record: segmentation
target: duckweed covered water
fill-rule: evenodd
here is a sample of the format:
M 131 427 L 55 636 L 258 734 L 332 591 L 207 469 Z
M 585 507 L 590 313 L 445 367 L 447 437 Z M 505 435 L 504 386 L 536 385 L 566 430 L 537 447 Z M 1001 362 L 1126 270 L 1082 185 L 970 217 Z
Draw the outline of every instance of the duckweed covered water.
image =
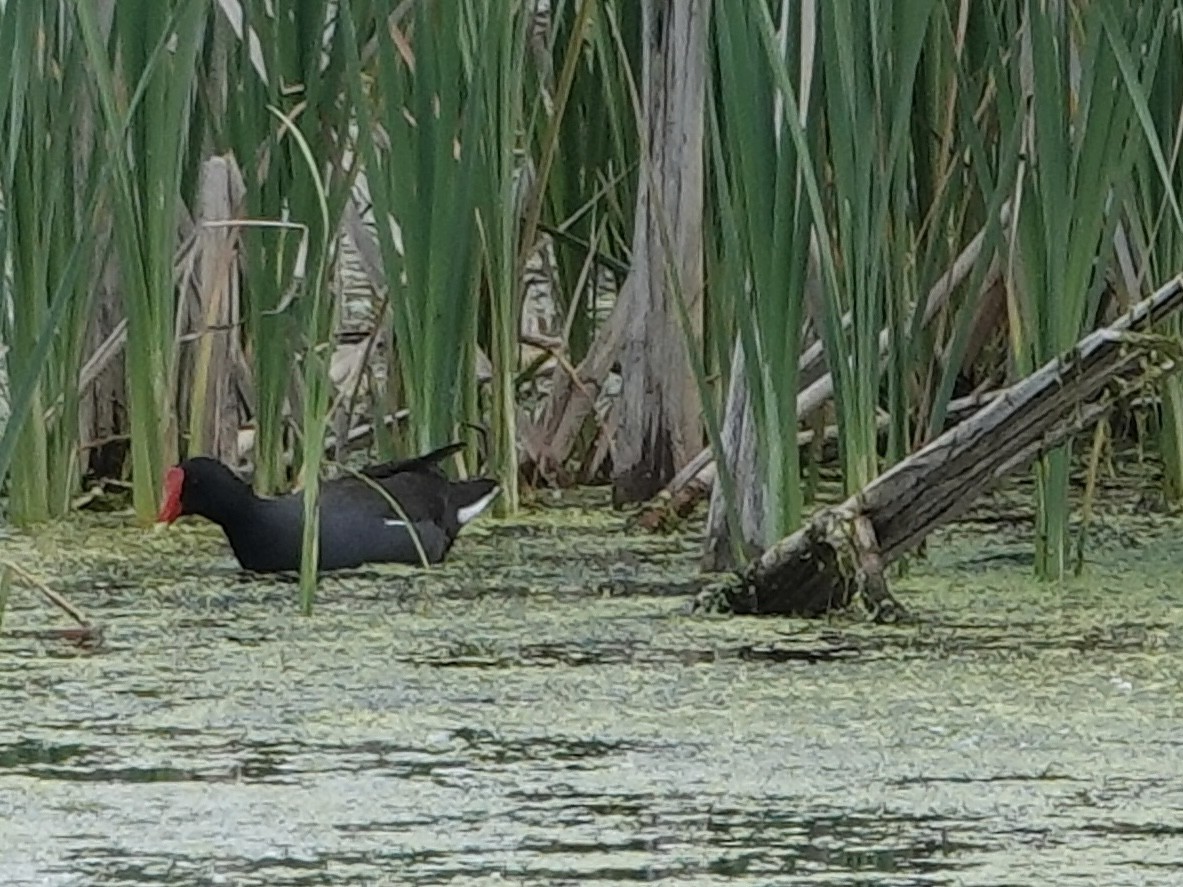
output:
M 631 535 L 614 515 L 552 507 L 511 522 L 486 521 L 465 533 L 447 567 L 427 574 L 392 566 L 327 579 L 311 620 L 297 615 L 296 584 L 240 576 L 216 529 L 194 523 L 159 534 L 133 529 L 123 516 L 95 517 L 0 542 L 4 555 L 34 569 L 104 626 L 102 646 L 91 651 L 45 633 L 64 622 L 30 593 L 14 588 L 0 643 L 0 881 L 5 885 L 430 885 L 521 884 L 1140 885 L 1183 883 L 1183 731 L 1179 703 L 1183 637 L 1183 522 L 1130 507 L 1118 523 L 1096 527 L 1087 576 L 1050 590 L 1029 582 L 1029 521 L 966 523 L 940 535 L 894 590 L 922 619 L 915 625 L 872 627 L 847 619 L 816 623 L 689 616 L 699 544 L 694 536 Z

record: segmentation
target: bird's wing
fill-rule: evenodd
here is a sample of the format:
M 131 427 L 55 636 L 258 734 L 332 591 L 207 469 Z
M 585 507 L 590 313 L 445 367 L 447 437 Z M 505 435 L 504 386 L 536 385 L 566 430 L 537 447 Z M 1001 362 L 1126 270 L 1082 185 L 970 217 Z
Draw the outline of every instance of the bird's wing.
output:
M 441 521 L 445 519 L 447 480 L 441 475 L 419 471 L 404 471 L 384 478 L 345 476 L 322 485 L 322 507 L 346 510 L 362 515 L 371 515 L 376 518 L 404 520 L 404 516 L 412 522 Z M 375 483 L 398 504 L 404 514 L 392 507 L 383 494 L 374 488 Z

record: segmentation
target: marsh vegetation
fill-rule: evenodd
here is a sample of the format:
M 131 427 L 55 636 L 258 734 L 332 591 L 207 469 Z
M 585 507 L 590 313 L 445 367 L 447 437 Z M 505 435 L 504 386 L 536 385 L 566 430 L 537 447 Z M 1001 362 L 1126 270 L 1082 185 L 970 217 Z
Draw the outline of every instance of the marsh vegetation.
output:
M 1166 823 L 1181 803 L 1159 760 L 1171 751 L 1180 636 L 1173 580 L 1183 477 L 1183 388 L 1177 315 L 1113 344 L 1131 371 L 1098 400 L 1058 404 L 1078 422 L 972 489 L 963 522 L 913 534 L 889 576 L 914 620 L 871 627 L 846 613 L 813 623 L 711 618 L 689 604 L 784 539 L 1034 377 L 1183 273 L 1183 0 L 916 0 L 896 3 L 697 0 L 7 0 L 0 4 L 0 652 L 0 706 L 20 716 L 0 725 L 0 868 L 9 882 L 367 883 L 399 871 L 398 883 L 680 879 L 700 881 L 829 876 L 837 883 L 1143 882 L 1179 849 Z M 444 566 L 316 574 L 318 481 L 367 462 L 431 450 L 456 438 L 467 445 L 448 471 L 498 478 L 497 518 L 473 527 Z M 216 455 L 265 494 L 304 489 L 306 542 L 299 583 L 240 576 L 209 526 L 151 531 L 168 465 L 194 454 Z M 72 606 L 86 626 L 62 633 L 57 610 Z
M 0 462 L 7 519 L 23 527 L 66 515 L 82 501 L 126 490 L 141 525 L 156 513 L 164 469 L 182 455 L 207 452 L 248 471 L 261 493 L 304 485 L 312 522 L 318 477 L 335 462 L 426 450 L 459 436 L 471 441 L 459 471 L 488 467 L 503 483 L 505 515 L 535 490 L 608 481 L 618 507 L 669 494 L 678 505 L 712 490 L 705 566 L 732 567 L 803 525 L 819 463 L 833 457 L 851 494 L 966 414 L 949 411 L 969 394 L 981 399 L 1047 363 L 1180 270 L 1181 8 L 1177 1 L 1142 6 L 1128 16 L 1116 2 L 930 1 L 865 8 L 864 4 L 596 2 L 295 2 L 278 11 L 263 0 L 62 3 L 49 0 L 0 9 L 5 89 L 0 92 L 4 274 L 0 332 L 6 395 Z M 1035 572 L 1053 580 L 1071 566 L 1067 490 L 1072 440 L 1039 455 Z M 1169 374 L 1139 401 L 1145 439 L 1163 454 L 1165 497 L 1181 496 L 1179 383 Z M 316 582 L 310 563 L 303 578 L 306 605 Z

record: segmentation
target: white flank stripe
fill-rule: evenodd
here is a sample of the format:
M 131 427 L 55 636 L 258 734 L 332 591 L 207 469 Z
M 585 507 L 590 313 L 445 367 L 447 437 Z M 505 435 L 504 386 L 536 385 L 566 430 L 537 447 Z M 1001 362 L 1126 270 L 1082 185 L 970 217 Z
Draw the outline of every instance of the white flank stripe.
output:
M 385 526 L 393 528 L 400 527 L 404 528 L 407 526 L 405 522 L 401 520 L 395 519 L 384 519 Z
M 492 491 L 480 499 L 468 506 L 458 509 L 458 517 L 459 523 L 463 526 L 475 518 L 486 509 L 491 502 L 496 498 L 500 491 L 500 487 L 495 487 Z

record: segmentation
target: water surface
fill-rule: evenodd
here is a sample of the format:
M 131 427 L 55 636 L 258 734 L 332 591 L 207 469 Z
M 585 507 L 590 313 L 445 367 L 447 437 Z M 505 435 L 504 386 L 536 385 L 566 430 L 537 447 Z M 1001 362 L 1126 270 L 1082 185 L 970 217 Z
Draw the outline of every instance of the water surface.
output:
M 103 625 L 103 644 L 92 651 L 45 633 L 66 624 L 28 591 L 14 590 L 0 639 L 0 881 L 5 885 L 425 885 L 526 884 L 1131 885 L 1183 883 L 1183 728 L 1179 705 L 1183 612 L 1178 522 L 1165 518 L 1097 528 L 1085 577 L 1048 590 L 1028 581 L 1027 527 L 969 523 L 941 535 L 894 590 L 922 619 L 916 625 L 876 627 L 855 622 L 733 619 L 688 615 L 698 551 L 694 536 L 639 536 L 612 515 L 551 508 L 511 522 L 490 521 L 464 536 L 448 566 L 428 574 L 392 566 L 326 580 L 313 618 L 298 616 L 294 583 L 254 581 L 238 573 L 216 531 L 194 524 L 161 534 L 138 531 L 121 516 L 93 517 L 0 542 L 3 554 L 36 571 Z

